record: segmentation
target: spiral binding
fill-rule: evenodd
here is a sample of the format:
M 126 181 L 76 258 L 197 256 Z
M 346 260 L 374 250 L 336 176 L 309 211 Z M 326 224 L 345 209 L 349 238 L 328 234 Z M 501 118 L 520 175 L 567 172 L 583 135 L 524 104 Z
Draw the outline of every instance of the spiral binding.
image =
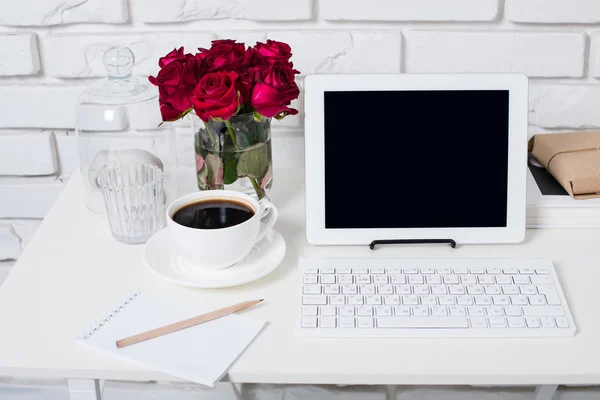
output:
M 111 320 L 111 318 L 120 312 L 130 303 L 142 293 L 138 290 L 133 292 L 120 302 L 118 306 L 112 309 L 107 313 L 98 319 L 96 323 L 85 331 L 85 333 L 79 339 L 87 340 L 92 336 Z

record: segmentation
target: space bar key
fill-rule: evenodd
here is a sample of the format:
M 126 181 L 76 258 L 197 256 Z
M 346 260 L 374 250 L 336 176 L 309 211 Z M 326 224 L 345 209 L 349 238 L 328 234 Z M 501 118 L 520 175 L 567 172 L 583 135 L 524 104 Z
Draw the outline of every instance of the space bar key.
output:
M 416 329 L 421 328 L 468 328 L 468 322 L 466 318 L 458 317 L 397 317 L 386 317 L 382 318 L 377 318 L 377 328 L 414 328 Z

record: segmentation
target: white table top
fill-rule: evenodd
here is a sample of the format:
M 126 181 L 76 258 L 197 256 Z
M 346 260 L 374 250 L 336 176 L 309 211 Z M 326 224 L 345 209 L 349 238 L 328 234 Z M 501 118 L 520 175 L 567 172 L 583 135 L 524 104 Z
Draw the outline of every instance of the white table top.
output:
M 119 244 L 109 234 L 106 220 L 85 209 L 79 174 L 73 177 L 39 229 L 36 235 L 0 290 L 0 375 L 51 377 L 178 381 L 170 376 L 76 346 L 75 339 L 90 322 L 135 288 L 218 307 L 253 298 L 266 298 L 265 304 L 249 311 L 248 315 L 267 320 L 270 324 L 231 368 L 228 379 L 237 382 L 375 384 L 600 384 L 600 313 L 596 296 L 600 286 L 600 230 L 529 230 L 524 245 L 465 245 L 453 250 L 448 246 L 418 246 L 382 247 L 373 252 L 366 247 L 313 247 L 304 240 L 303 170 L 277 170 L 272 197 L 281 212 L 276 227 L 286 239 L 288 250 L 284 263 L 273 273 L 259 281 L 236 288 L 213 290 L 198 290 L 180 287 L 160 279 L 144 267 L 141 258 L 142 247 Z M 298 256 L 415 257 L 548 257 L 554 262 L 579 330 L 573 339 L 307 339 L 295 337 L 296 293 L 299 276 L 296 268 Z

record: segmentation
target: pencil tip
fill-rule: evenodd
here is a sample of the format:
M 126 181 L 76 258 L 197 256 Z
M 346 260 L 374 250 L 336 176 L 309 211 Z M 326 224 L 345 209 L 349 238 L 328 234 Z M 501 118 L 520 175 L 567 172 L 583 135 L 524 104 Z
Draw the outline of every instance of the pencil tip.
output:
M 258 300 L 261 302 L 265 300 L 263 299 Z

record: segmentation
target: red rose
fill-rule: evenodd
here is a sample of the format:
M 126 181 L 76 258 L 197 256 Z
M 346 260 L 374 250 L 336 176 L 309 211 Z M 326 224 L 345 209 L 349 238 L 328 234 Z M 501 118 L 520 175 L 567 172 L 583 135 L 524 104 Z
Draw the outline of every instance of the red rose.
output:
M 287 64 L 289 60 L 292 55 L 290 46 L 285 43 L 271 40 L 267 40 L 267 44 L 259 42 L 258 41 L 254 47 L 254 51 L 268 64 L 274 64 L 278 63 L 283 64 Z
M 165 56 L 160 58 L 158 63 L 161 68 L 165 67 L 167 65 L 171 62 L 177 59 L 185 57 L 184 52 L 184 47 L 180 47 L 179 49 L 175 49 L 169 53 Z
M 288 114 L 295 115 L 298 111 L 288 107 L 291 101 L 295 99 L 299 96 L 299 89 L 295 81 L 295 75 L 300 72 L 287 65 L 282 65 L 276 64 L 270 66 L 261 72 L 260 81 L 255 84 L 251 94 L 251 106 L 258 112 L 264 116 L 269 117 L 273 117 L 283 113 L 283 117 Z
M 181 57 L 168 61 L 159 72 L 156 77 L 150 76 L 149 81 L 159 89 L 159 98 L 161 114 L 164 121 L 171 121 L 179 118 L 180 115 L 191 108 L 192 104 L 189 97 L 192 90 L 196 83 L 197 68 L 198 64 L 194 57 L 190 55 L 187 56 L 183 55 Z
M 193 89 L 191 99 L 197 115 L 206 123 L 210 120 L 219 118 L 225 120 L 229 119 L 239 110 L 240 104 L 240 99 L 236 84 L 238 76 L 237 72 L 222 71 L 205 74 Z
M 199 56 L 207 66 L 209 72 L 213 72 L 221 70 L 236 71 L 243 65 L 247 65 L 252 57 L 252 52 L 246 50 L 244 43 L 238 43 L 234 40 L 225 39 L 227 40 L 217 40 L 213 41 L 210 49 L 199 48 L 200 53 Z

